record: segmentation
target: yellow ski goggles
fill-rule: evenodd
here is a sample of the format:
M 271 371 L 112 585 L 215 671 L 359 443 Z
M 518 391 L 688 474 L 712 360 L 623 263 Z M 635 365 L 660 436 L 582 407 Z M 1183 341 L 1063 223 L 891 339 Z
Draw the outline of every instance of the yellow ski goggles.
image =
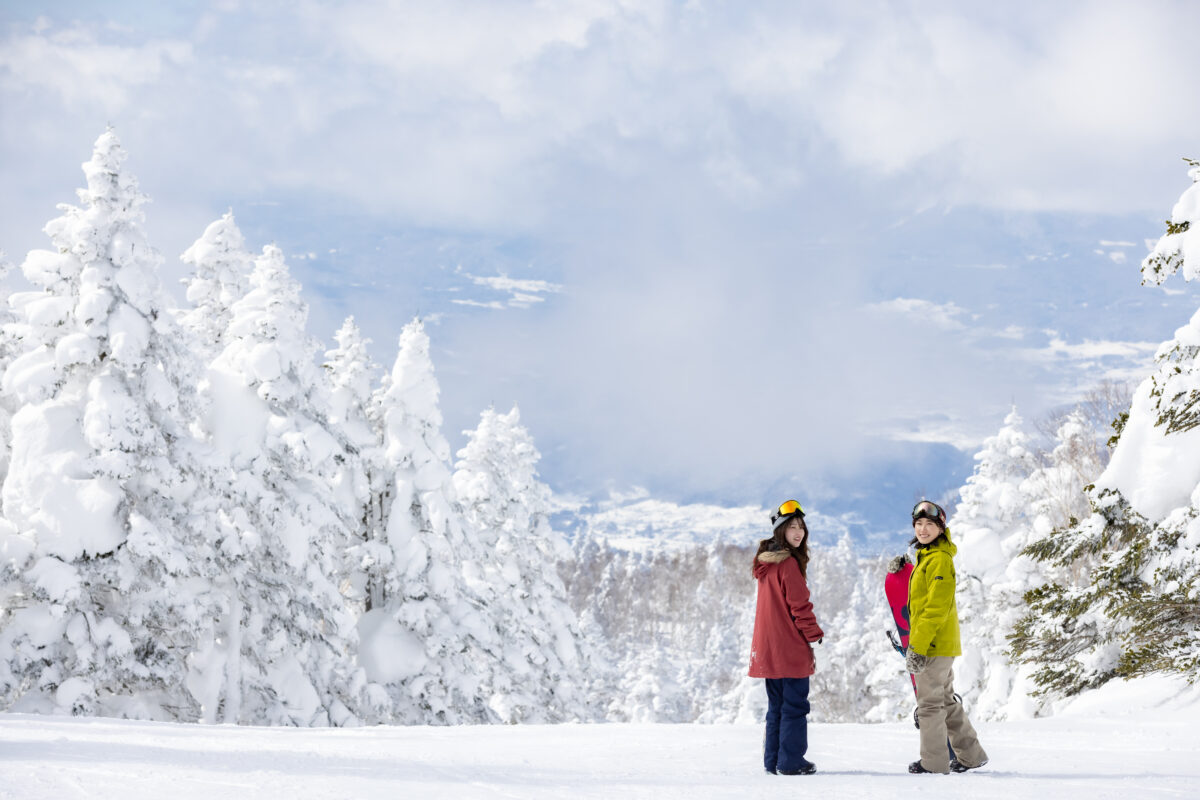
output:
M 804 512 L 798 501 L 792 500 L 788 500 L 779 506 L 771 515 L 772 530 L 776 530 L 781 525 L 791 519 L 797 517 L 804 518 Z
M 780 517 L 786 516 L 798 513 L 803 516 L 804 512 L 799 502 L 794 500 L 788 500 L 779 506 L 777 512 L 777 516 Z

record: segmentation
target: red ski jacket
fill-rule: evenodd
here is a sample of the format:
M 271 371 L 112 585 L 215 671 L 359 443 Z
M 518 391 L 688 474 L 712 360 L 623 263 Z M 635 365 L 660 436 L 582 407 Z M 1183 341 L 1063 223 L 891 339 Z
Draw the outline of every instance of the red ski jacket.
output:
M 824 638 L 814 614 L 807 585 L 796 560 L 784 551 L 766 551 L 758 556 L 754 565 L 754 575 L 758 582 L 756 612 L 748 676 L 756 678 L 805 678 L 814 673 L 814 661 L 811 643 Z

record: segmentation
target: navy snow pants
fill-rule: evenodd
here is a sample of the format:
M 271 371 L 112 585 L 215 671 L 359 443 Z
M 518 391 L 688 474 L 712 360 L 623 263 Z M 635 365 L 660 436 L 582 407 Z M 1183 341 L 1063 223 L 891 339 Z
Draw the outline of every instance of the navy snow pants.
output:
M 768 702 L 764 742 L 764 767 L 767 772 L 793 772 L 799 770 L 808 763 L 804 757 L 807 750 L 807 715 L 810 709 L 808 698 L 809 690 L 809 678 L 800 678 L 765 679 Z

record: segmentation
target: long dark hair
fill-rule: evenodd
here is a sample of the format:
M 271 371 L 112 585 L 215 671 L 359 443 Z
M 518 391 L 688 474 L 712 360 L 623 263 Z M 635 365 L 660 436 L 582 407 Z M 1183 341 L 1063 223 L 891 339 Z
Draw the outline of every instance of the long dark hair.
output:
M 803 518 L 799 516 L 798 520 L 804 530 L 804 537 L 799 547 L 793 547 L 788 543 L 784 532 L 791 522 L 791 518 L 777 527 L 772 537 L 760 540 L 755 557 L 757 563 L 758 556 L 767 551 L 783 551 L 795 558 L 799 565 L 802 576 L 807 577 L 807 567 L 809 560 L 808 540 L 809 536 L 809 531 Z

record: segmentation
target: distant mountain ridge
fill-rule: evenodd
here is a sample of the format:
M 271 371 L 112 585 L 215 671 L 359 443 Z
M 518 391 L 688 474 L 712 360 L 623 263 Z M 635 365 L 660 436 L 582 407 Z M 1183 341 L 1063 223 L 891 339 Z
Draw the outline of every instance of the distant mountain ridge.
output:
M 610 548 L 633 552 L 655 550 L 672 550 L 717 542 L 749 546 L 770 535 L 770 510 L 753 506 L 728 507 L 706 503 L 683 504 L 652 498 L 641 490 L 630 496 L 616 496 L 607 502 L 569 507 L 560 507 L 553 520 L 573 541 L 582 535 L 605 539 Z M 806 517 L 813 541 L 832 545 L 855 528 L 854 515 L 830 516 L 811 510 Z

